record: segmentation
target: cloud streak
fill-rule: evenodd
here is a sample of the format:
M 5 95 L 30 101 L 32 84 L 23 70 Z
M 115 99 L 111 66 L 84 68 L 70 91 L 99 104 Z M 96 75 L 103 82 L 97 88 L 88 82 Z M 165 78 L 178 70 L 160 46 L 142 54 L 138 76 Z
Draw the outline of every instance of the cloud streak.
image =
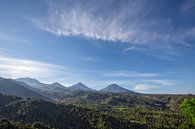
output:
M 21 38 L 11 34 L 3 32 L 0 32 L 0 40 L 1 40 L 5 41 L 3 40 L 13 42 L 28 43 L 29 43 L 33 42 L 29 40 L 24 38 Z
M 40 78 L 47 77 L 51 77 L 55 76 L 57 72 L 63 70 L 64 68 L 60 66 L 51 64 L 49 64 L 41 62 L 29 60 L 23 59 L 18 59 L 6 57 L 0 57 L 0 71 L 1 75 L 12 77 L 29 76 L 37 78 L 40 77 Z
M 141 92 L 145 92 L 152 89 L 158 88 L 158 86 L 151 85 L 145 84 L 138 84 L 136 85 L 135 85 L 133 89 L 136 91 Z
M 194 13 L 195 14 L 194 10 L 195 11 L 194 7 L 195 9 L 195 0 L 188 0 L 181 8 L 181 12 L 183 13 L 187 13 L 185 12 L 189 13 L 187 12 Z
M 49 5 L 49 16 L 45 19 L 34 20 L 34 23 L 42 29 L 60 36 L 81 35 L 89 38 L 96 39 L 125 42 L 141 43 L 143 44 L 156 39 L 161 38 L 163 28 L 157 28 L 162 30 L 161 31 L 153 29 L 160 24 L 169 28 L 169 20 L 163 19 L 159 19 L 150 17 L 152 10 L 147 9 L 144 13 L 143 10 L 146 9 L 145 5 L 146 3 L 142 1 L 138 0 L 139 1 L 128 1 L 120 2 L 108 1 L 110 2 L 102 1 L 97 2 L 87 1 L 80 1 L 74 2 L 67 4 L 66 1 L 58 3 L 59 4 L 51 3 Z M 115 4 L 120 4 L 117 6 L 112 7 Z
M 105 75 L 105 76 L 112 77 L 135 77 L 138 78 L 136 77 L 150 78 L 159 76 L 159 74 L 157 73 L 145 73 L 141 72 L 129 71 L 113 71 L 115 72 L 110 72 Z
M 84 78 L 76 72 L 69 68 L 64 67 L 59 65 L 52 64 L 38 61 L 23 59 L 18 59 L 10 57 L 5 57 L 0 56 L 0 76 L 13 78 L 26 77 L 36 78 L 44 82 L 48 83 L 58 81 L 62 83 L 72 83 L 76 81 L 74 80 L 78 80 L 82 78 Z
M 150 83 L 158 85 L 168 86 L 172 86 L 176 84 L 177 83 L 172 80 L 168 80 L 156 79 L 149 79 L 141 81 L 145 83 Z
M 79 58 L 81 61 L 85 61 L 95 63 L 100 62 L 100 60 L 94 57 L 83 57 Z

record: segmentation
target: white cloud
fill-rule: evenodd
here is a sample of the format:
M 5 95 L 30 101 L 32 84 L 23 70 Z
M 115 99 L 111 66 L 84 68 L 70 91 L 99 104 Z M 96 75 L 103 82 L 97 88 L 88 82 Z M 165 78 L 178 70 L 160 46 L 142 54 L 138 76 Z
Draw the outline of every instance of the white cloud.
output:
M 195 27 L 192 28 L 186 32 L 186 36 L 193 37 L 195 37 Z
M 22 38 L 18 36 L 5 32 L 0 32 L 0 40 L 2 40 L 14 42 L 27 43 L 33 42 L 27 39 L 23 38 Z
M 144 82 L 151 83 L 155 84 L 167 86 L 171 86 L 176 84 L 176 82 L 172 80 L 168 80 L 156 79 L 149 79 L 141 81 Z
M 174 56 L 179 54 L 178 50 L 174 47 L 173 47 L 175 43 L 185 46 L 189 46 L 189 44 L 185 41 L 186 37 L 185 33 L 189 33 L 189 29 L 185 30 L 181 29 L 174 30 L 172 18 L 166 17 L 168 18 L 162 17 L 160 13 L 156 11 L 158 7 L 158 2 L 154 1 L 131 0 L 127 1 L 120 1 L 120 2 L 111 0 L 105 1 L 106 0 L 90 1 L 68 1 L 64 0 L 66 1 L 48 2 L 48 13 L 45 17 L 37 18 L 27 18 L 30 20 L 39 28 L 54 34 L 58 36 L 81 36 L 92 39 L 97 39 L 109 41 L 114 41 L 124 42 L 137 47 L 142 48 L 138 51 L 144 51 L 144 53 L 149 53 L 149 55 L 156 55 L 160 57 L 165 55 L 159 53 L 159 50 L 162 50 L 165 54 Z M 186 5 L 183 10 L 191 8 Z M 132 50 L 132 46 L 128 49 L 124 49 L 126 51 Z M 137 51 L 139 49 L 133 49 Z M 155 54 L 153 53 L 155 50 Z
M 157 86 L 146 84 L 136 84 L 133 89 L 136 91 L 141 92 L 145 92 L 152 89 L 157 88 L 159 87 Z
M 42 29 L 60 36 L 81 35 L 89 38 L 113 41 L 127 42 L 135 44 L 151 44 L 151 41 L 163 40 L 165 42 L 170 41 L 174 39 L 172 34 L 173 32 L 170 19 L 165 19 L 157 17 L 150 16 L 154 13 L 155 7 L 150 4 L 150 1 L 146 2 L 139 0 L 135 1 L 129 1 L 117 3 L 113 1 L 90 1 L 64 2 L 59 2 L 47 4 L 49 5 L 48 17 L 40 19 L 31 19 L 36 25 Z M 113 7 L 114 3 L 118 5 Z
M 105 76 L 116 77 L 140 77 L 147 78 L 156 77 L 160 75 L 157 73 L 146 73 L 142 72 L 128 71 L 112 71 L 110 72 L 105 74 Z
M 23 59 L 19 59 L 8 57 L 3 56 L 5 57 L 0 56 L 0 76 L 14 78 L 24 77 L 28 77 L 35 78 L 47 83 L 58 81 L 62 83 L 72 83 L 82 78 L 84 78 L 83 77 L 73 70 L 69 68 L 64 67 L 59 65 L 52 64 L 38 61 Z
M 80 60 L 90 62 L 95 62 L 93 63 L 98 62 L 100 61 L 100 60 L 94 57 L 81 57 Z
M 189 12 L 194 13 L 193 10 L 194 12 L 195 4 L 195 0 L 190 0 L 186 1 L 186 3 L 182 6 L 181 7 L 181 12 L 184 13 L 191 11 Z
M 29 76 L 37 78 L 44 78 L 48 77 L 48 78 L 56 75 L 58 71 L 60 71 L 64 69 L 63 67 L 56 65 L 46 63 L 42 62 L 35 61 L 23 59 L 18 59 L 7 57 L 0 57 L 0 72 L 1 76 L 6 76 L 15 78 L 16 77 L 25 76 Z

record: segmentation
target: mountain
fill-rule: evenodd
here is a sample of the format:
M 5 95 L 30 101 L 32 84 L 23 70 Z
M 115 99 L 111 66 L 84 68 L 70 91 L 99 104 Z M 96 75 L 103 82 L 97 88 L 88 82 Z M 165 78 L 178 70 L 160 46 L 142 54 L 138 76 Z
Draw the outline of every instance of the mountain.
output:
M 79 83 L 73 85 L 67 88 L 70 89 L 71 91 L 75 90 L 86 91 L 95 91 L 95 90 L 90 88 L 83 84 L 84 83 L 79 82 Z
M 17 79 L 16 80 L 16 81 L 20 81 L 25 83 L 33 87 L 34 88 L 40 89 L 39 88 L 41 87 L 42 88 L 44 87 L 40 84 L 43 84 L 39 81 L 35 79 L 31 78 L 19 78 Z
M 19 78 L 17 79 L 16 80 L 16 81 L 21 82 L 28 84 L 31 88 L 31 89 L 40 94 L 41 94 L 46 97 L 52 99 L 56 99 L 62 95 L 60 94 L 63 94 L 69 91 L 67 88 L 59 83 L 56 82 L 51 84 L 46 84 L 42 83 L 39 81 L 35 79 L 29 78 Z
M 39 89 L 37 90 L 50 91 L 52 92 L 57 91 L 61 92 L 67 90 L 65 89 L 67 88 L 62 85 L 56 82 L 51 84 L 46 84 L 42 83 L 39 81 L 35 79 L 31 78 L 19 78 L 15 80 L 23 82 L 29 85 L 34 88 Z
M 57 82 L 51 84 L 47 84 L 50 88 L 50 89 L 57 92 L 60 91 L 60 92 L 63 91 L 67 91 L 67 88 L 59 83 Z
M 23 82 L 31 86 L 32 88 L 39 89 L 44 90 L 42 89 L 47 89 L 46 85 L 43 83 L 42 83 L 39 81 L 35 79 L 31 78 L 17 78 L 16 81 Z
M 109 85 L 106 87 L 100 90 L 101 92 L 105 92 L 116 93 L 134 93 L 134 92 L 121 87 L 119 85 L 115 84 L 110 84 L 112 85 Z
M 19 83 L 16 81 L 12 79 L 8 79 L 2 78 L 0 76 L 0 93 L 8 95 L 12 95 L 21 97 L 25 97 L 38 98 L 46 99 L 46 98 L 36 92 L 32 90 L 31 90 L 30 86 L 24 83 Z

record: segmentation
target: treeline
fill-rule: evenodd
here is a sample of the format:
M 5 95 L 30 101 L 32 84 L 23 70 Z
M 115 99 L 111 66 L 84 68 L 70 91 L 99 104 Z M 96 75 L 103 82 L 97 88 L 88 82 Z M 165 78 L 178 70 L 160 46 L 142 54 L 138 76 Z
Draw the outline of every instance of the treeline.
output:
M 42 124 L 44 123 L 36 122 L 32 124 L 25 124 L 23 121 L 17 122 L 10 121 L 6 119 L 1 119 L 0 122 L 0 129 L 55 129 L 53 128 L 52 128 L 48 125 Z

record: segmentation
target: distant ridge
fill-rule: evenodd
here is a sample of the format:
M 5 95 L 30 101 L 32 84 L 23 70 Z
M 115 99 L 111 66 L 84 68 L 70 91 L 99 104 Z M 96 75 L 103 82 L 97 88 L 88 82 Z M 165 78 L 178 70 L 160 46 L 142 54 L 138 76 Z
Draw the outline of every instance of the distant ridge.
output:
M 113 84 L 109 85 L 106 87 L 100 90 L 96 90 L 91 88 L 87 86 L 81 82 L 79 82 L 69 87 L 66 87 L 61 84 L 57 82 L 52 83 L 48 84 L 43 83 L 36 79 L 25 77 L 27 78 L 20 78 L 13 80 L 15 81 L 19 84 L 24 86 L 25 87 L 29 90 L 33 91 L 40 95 L 41 95 L 46 98 L 53 100 L 58 100 L 56 99 L 62 98 L 67 95 L 73 95 L 71 94 L 77 95 L 74 93 L 80 93 L 84 92 L 86 94 L 90 92 L 94 93 L 94 94 L 99 92 L 100 93 L 106 93 L 113 94 L 111 93 L 117 94 L 115 93 L 120 94 L 124 93 L 129 94 L 140 95 L 139 93 L 126 89 L 122 87 L 117 84 Z
M 64 94 L 64 93 L 68 92 L 68 89 L 64 86 L 57 82 L 50 84 L 45 84 L 35 79 L 31 78 L 20 78 L 16 79 L 16 81 L 25 83 L 29 85 L 31 89 L 40 94 L 48 98 L 52 99 L 56 99 L 58 98 L 60 94 Z
M 46 84 L 42 83 L 38 80 L 31 78 L 19 78 L 15 80 L 22 82 L 23 82 L 27 84 L 33 88 L 39 93 L 43 91 L 49 93 L 49 94 L 45 96 L 48 97 L 48 95 L 50 95 L 50 93 L 58 92 L 61 93 L 68 93 L 76 90 L 79 91 L 77 90 L 84 91 L 92 91 L 101 92 L 118 93 L 135 93 L 135 92 L 124 88 L 116 84 L 113 84 L 109 85 L 106 87 L 100 90 L 95 90 L 91 88 L 90 88 L 81 82 L 75 84 L 69 87 L 66 87 L 57 82 L 50 84 Z M 40 91 L 37 91 L 38 90 Z
M 116 93 L 135 93 L 133 91 L 126 89 L 116 84 L 112 84 L 110 85 L 109 85 L 106 87 L 100 90 L 101 92 L 105 92 Z
M 41 88 L 43 88 L 43 85 L 40 84 L 43 84 L 39 81 L 35 79 L 26 77 L 27 78 L 18 78 L 14 80 L 18 81 L 23 82 L 31 86 L 31 87 L 39 89 L 41 85 Z
M 75 90 L 88 91 L 95 91 L 95 90 L 90 88 L 83 84 L 84 83 L 79 82 L 79 83 L 73 85 L 67 88 L 71 90 Z
M 61 92 L 66 91 L 66 87 L 57 82 L 50 84 L 41 83 L 41 82 L 35 79 L 31 78 L 19 78 L 15 80 L 22 82 L 23 82 L 29 85 L 33 88 L 44 91 L 53 92 Z
M 24 97 L 36 98 L 47 99 L 47 98 L 43 96 L 32 90 L 31 90 L 30 86 L 24 83 L 20 83 L 12 79 L 1 78 L 0 76 L 0 93 L 8 95 L 12 95 L 22 97 L 26 98 Z

